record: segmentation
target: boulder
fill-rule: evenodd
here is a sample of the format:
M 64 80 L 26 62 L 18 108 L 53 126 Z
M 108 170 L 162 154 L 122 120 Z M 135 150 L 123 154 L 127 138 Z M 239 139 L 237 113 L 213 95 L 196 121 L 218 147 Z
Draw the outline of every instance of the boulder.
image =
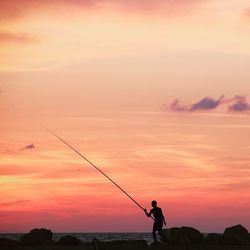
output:
M 19 244 L 19 242 L 18 241 L 6 238 L 0 237 L 0 248 L 3 249 L 2 247 L 11 247 L 18 246 Z
M 204 243 L 208 245 L 218 245 L 222 243 L 222 235 L 217 233 L 211 233 L 209 234 L 208 234 L 204 240 Z
M 226 245 L 250 245 L 250 235 L 247 229 L 245 228 L 241 225 L 237 225 L 230 227 L 225 229 L 225 230 L 222 237 L 222 243 Z
M 58 245 L 71 246 L 75 246 L 81 244 L 81 240 L 75 237 L 70 235 L 66 235 L 66 236 L 61 237 L 57 243 Z
M 96 238 L 95 237 L 92 241 L 92 245 L 93 245 L 95 250 L 98 250 L 103 248 L 103 245 L 104 243 Z
M 98 245 L 97 243 L 96 245 L 97 241 L 95 241 L 95 249 L 102 250 L 118 250 L 116 249 L 123 250 L 145 250 L 149 248 L 149 247 L 146 242 L 147 241 L 141 240 L 116 240 L 118 241 L 102 242 L 98 241 Z
M 35 229 L 31 230 L 28 234 L 25 234 L 21 237 L 20 242 L 23 245 L 43 245 L 50 244 L 54 241 L 52 241 L 53 233 L 49 230 L 42 228 L 40 229 Z
M 168 242 L 173 245 L 186 245 L 199 244 L 203 242 L 204 238 L 203 234 L 200 233 L 197 229 L 190 227 L 183 227 L 179 228 L 175 227 L 174 228 L 166 229 L 167 230 L 162 230 L 161 237 L 163 241 Z
M 162 242 L 169 242 L 170 240 L 170 229 L 163 229 L 160 234 L 160 237 L 162 238 L 160 238 Z M 177 228 L 171 228 L 171 232 L 172 231 L 176 229 L 179 229 Z

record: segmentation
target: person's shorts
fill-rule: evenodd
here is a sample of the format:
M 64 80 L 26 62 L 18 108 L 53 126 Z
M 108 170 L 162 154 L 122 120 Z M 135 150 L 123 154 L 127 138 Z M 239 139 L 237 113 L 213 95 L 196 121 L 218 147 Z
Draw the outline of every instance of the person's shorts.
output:
M 163 223 L 158 222 L 154 222 L 153 229 L 153 231 L 161 231 L 163 227 Z

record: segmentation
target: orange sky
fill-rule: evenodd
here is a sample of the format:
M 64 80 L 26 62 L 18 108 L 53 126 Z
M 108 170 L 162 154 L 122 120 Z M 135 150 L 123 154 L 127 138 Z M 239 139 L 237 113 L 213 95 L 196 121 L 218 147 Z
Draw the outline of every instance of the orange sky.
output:
M 250 190 L 249 165 L 250 105 L 247 100 L 250 93 L 250 5 L 248 0 L 156 0 L 130 0 L 76 0 L 68 1 L 2 0 L 0 4 L 0 194 L 0 232 L 23 232 L 35 227 L 45 227 L 57 231 L 151 231 L 151 221 L 129 200 L 97 172 L 85 163 L 59 141 L 41 128 L 40 124 L 44 124 L 59 134 L 110 175 L 144 207 L 149 209 L 151 200 L 156 199 L 166 215 L 168 226 L 193 226 L 204 232 L 221 232 L 225 227 L 241 223 L 249 229 Z M 175 99 L 181 100 L 176 106 L 171 105 Z M 204 106 L 209 101 L 209 110 Z M 202 102 L 203 97 L 210 97 Z M 216 102 L 224 94 L 224 98 Z

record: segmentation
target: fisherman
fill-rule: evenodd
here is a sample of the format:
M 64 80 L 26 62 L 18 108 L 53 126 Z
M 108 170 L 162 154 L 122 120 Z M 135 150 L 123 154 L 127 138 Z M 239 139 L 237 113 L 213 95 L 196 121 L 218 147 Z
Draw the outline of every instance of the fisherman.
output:
M 162 209 L 157 206 L 157 201 L 153 200 L 151 203 L 151 204 L 153 208 L 151 209 L 149 213 L 148 213 L 146 209 L 144 209 L 145 213 L 146 213 L 147 217 L 151 217 L 152 213 L 153 214 L 154 220 L 152 235 L 153 234 L 154 243 L 157 244 L 156 232 L 157 230 L 159 235 L 160 235 L 162 230 L 163 224 L 163 222 L 165 226 L 166 224 L 165 218 L 162 212 Z

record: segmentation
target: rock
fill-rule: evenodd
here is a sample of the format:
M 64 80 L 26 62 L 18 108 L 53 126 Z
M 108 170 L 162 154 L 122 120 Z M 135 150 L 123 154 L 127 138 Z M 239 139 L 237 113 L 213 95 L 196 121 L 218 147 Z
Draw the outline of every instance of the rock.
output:
M 245 228 L 241 225 L 237 225 L 230 227 L 225 229 L 225 230 L 222 237 L 222 243 L 226 245 L 250 245 L 250 235 L 247 229 Z
M 170 229 L 163 229 L 160 234 L 161 240 L 161 241 L 165 242 L 169 242 L 170 240 Z M 174 230 L 174 228 L 171 228 L 171 230 Z
M 123 240 L 117 240 L 119 241 L 104 242 L 100 243 L 99 241 L 97 247 L 94 249 L 101 250 L 118 250 L 116 249 L 123 250 L 145 250 L 149 248 L 149 247 L 146 242 L 147 241 L 141 240 L 127 240 L 129 241 Z
M 204 243 L 208 245 L 218 245 L 222 243 L 222 235 L 220 234 L 215 233 L 212 233 L 208 234 L 204 240 Z
M 102 248 L 104 243 L 99 240 L 96 238 L 94 238 L 92 242 L 92 246 L 93 245 L 95 250 L 103 249 Z
M 35 229 L 31 230 L 28 234 L 25 234 L 21 237 L 20 242 L 23 245 L 43 245 L 50 244 L 54 241 L 52 241 L 53 233 L 49 230 L 42 228 L 40 229 Z
M 153 242 L 150 244 L 150 248 L 151 250 L 155 249 L 159 250 L 160 249 L 164 249 L 165 250 L 166 248 L 166 244 L 163 242 L 162 242 L 156 241 L 158 242 Z
M 6 238 L 2 238 L 1 236 L 0 241 L 0 246 L 2 250 L 2 247 L 11 247 L 18 246 L 19 244 L 19 242 L 18 241 Z
M 199 244 L 203 242 L 204 238 L 203 234 L 200 233 L 197 229 L 190 227 L 183 227 L 179 228 L 176 227 L 164 230 L 163 229 L 162 236 L 162 240 L 166 242 L 169 242 L 169 244 L 174 245 L 182 245 Z
M 59 245 L 71 246 L 75 246 L 81 244 L 81 240 L 75 237 L 70 235 L 66 235 L 66 236 L 61 237 L 57 243 Z

